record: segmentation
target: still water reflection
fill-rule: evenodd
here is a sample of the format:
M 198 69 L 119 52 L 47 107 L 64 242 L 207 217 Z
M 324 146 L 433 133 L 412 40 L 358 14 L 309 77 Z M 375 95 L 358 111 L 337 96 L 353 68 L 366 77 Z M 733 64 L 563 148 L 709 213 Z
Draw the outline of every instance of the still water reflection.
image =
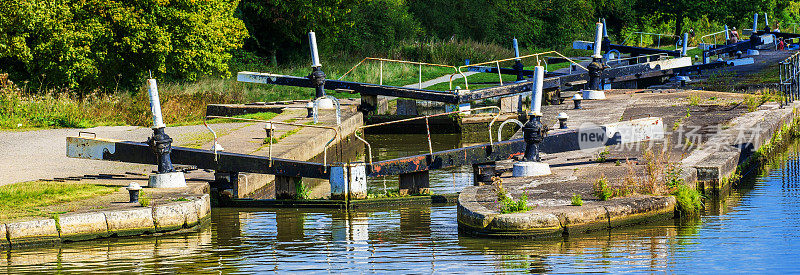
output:
M 66 244 L 55 247 L 1 252 L 0 273 L 41 272 L 95 272 L 130 271 L 144 273 L 262 273 L 269 272 L 338 273 L 465 273 L 488 272 L 576 273 L 591 272 L 746 273 L 800 272 L 797 260 L 800 256 L 800 163 L 795 145 L 789 154 L 770 171 L 739 186 L 723 199 L 706 201 L 709 211 L 694 221 L 668 221 L 552 240 L 509 240 L 476 238 L 458 233 L 455 206 L 414 207 L 376 210 L 360 213 L 342 213 L 331 211 L 285 209 L 213 209 L 212 224 L 200 232 L 181 235 L 107 240 Z

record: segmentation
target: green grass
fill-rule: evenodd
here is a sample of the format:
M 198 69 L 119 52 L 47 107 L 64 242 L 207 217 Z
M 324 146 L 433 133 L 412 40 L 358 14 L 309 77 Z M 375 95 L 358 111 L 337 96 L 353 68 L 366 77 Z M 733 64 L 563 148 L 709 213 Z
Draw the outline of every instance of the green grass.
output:
M 10 219 L 28 216 L 47 216 L 52 214 L 41 209 L 41 208 L 52 205 L 86 199 L 98 196 L 109 194 L 116 191 L 118 187 L 89 184 L 84 184 L 65 182 L 51 182 L 33 181 L 11 184 L 0 187 L 0 220 Z
M 238 118 L 252 119 L 261 120 L 270 120 L 279 115 L 278 113 L 268 112 L 261 112 L 257 113 L 233 116 L 233 117 Z M 209 124 L 224 123 L 244 122 L 240 120 L 226 119 L 214 118 L 216 119 L 210 119 L 205 122 Z M 168 124 L 169 127 L 181 126 L 190 125 L 195 125 L 202 124 L 202 121 L 187 121 L 187 122 Z

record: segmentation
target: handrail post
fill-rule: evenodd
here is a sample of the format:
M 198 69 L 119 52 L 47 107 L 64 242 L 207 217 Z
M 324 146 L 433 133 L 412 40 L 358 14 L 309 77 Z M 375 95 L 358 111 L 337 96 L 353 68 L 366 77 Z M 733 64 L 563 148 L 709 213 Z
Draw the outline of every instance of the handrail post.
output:
M 432 145 L 430 133 L 429 123 L 428 116 L 425 117 L 426 126 L 427 138 L 429 150 L 431 157 L 433 156 Z
M 421 89 L 422 89 L 422 66 L 420 63 L 419 68 L 419 83 L 418 88 Z
M 499 62 L 500 61 L 496 62 L 496 66 L 498 71 L 499 81 L 499 82 L 502 87 L 503 83 L 502 76 L 500 68 Z

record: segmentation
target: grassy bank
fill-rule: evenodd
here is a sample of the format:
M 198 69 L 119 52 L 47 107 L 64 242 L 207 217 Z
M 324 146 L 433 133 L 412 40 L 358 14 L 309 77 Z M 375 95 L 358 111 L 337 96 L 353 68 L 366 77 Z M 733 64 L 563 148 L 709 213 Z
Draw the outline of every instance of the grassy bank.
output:
M 0 187 L 0 220 L 6 220 L 29 216 L 47 216 L 53 214 L 41 208 L 57 204 L 81 200 L 108 194 L 116 191 L 118 187 L 110 186 L 64 182 L 49 182 L 33 181 L 5 185 Z

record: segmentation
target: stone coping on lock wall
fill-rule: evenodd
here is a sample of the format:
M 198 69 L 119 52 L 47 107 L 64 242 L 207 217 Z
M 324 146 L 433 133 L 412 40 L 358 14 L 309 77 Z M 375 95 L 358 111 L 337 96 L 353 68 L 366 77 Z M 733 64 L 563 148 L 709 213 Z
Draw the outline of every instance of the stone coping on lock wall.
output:
M 133 204 L 129 206 L 110 210 L 78 212 L 54 215 L 50 218 L 31 219 L 22 221 L 0 222 L 0 248 L 4 249 L 46 245 L 51 245 L 56 243 L 89 240 L 101 238 L 186 232 L 194 230 L 206 223 L 210 219 L 211 209 L 210 195 L 206 193 L 196 193 L 145 207 Z

